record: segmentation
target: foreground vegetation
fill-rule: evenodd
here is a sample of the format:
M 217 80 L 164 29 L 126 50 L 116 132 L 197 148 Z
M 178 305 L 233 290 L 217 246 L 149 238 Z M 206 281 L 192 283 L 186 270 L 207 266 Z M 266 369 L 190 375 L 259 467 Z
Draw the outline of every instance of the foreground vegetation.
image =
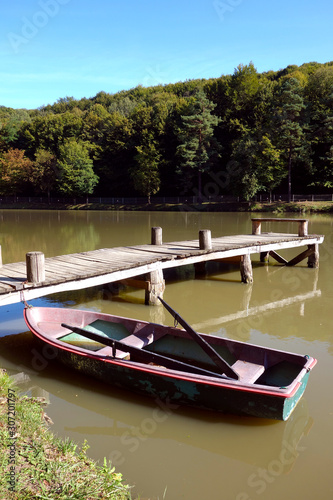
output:
M 163 196 L 192 195 L 206 199 L 223 194 L 232 194 L 250 202 L 257 193 L 316 192 L 324 192 L 333 186 L 333 62 L 322 64 L 312 62 L 300 66 L 292 65 L 282 70 L 258 73 L 253 64 L 239 65 L 233 74 L 206 80 L 195 80 L 146 88 L 140 87 L 114 94 L 101 92 L 94 97 L 79 100 L 69 97 L 61 98 L 54 104 L 31 110 L 0 107 L 0 195 L 33 193 L 73 195 L 92 194 L 110 196 L 152 195 L 158 192 Z
M 118 500 L 126 500 L 130 499 L 129 487 L 123 484 L 121 474 L 115 472 L 111 465 L 105 462 L 103 466 L 98 465 L 87 457 L 86 452 L 89 447 L 85 441 L 80 451 L 70 440 L 63 441 L 57 438 L 48 430 L 47 425 L 49 419 L 42 409 L 41 402 L 32 398 L 20 397 L 17 390 L 13 385 L 9 377 L 4 371 L 0 369 L 0 440 L 1 446 L 0 469 L 0 498 L 8 500 L 53 499 L 66 500 L 70 499 L 85 500 L 105 499 Z

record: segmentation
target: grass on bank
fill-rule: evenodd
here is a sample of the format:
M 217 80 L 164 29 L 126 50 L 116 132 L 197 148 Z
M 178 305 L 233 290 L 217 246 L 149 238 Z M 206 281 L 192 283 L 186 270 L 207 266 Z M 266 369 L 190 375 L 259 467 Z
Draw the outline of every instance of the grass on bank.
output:
M 333 213 L 333 202 L 325 201 L 318 201 L 314 202 L 308 201 L 302 202 L 291 202 L 289 203 L 285 202 L 263 203 L 251 203 L 251 211 L 258 212 L 272 212 L 277 214 L 282 213 Z
M 0 500 L 58 499 L 63 500 L 93 500 L 98 499 L 127 500 L 131 498 L 129 486 L 123 484 L 121 474 L 115 472 L 114 468 L 104 460 L 103 467 L 87 457 L 86 452 L 89 447 L 85 441 L 80 451 L 70 439 L 63 441 L 52 434 L 48 429 L 47 424 L 48 418 L 44 411 L 40 402 L 35 399 L 20 395 L 5 371 L 0 370 L 0 487 Z

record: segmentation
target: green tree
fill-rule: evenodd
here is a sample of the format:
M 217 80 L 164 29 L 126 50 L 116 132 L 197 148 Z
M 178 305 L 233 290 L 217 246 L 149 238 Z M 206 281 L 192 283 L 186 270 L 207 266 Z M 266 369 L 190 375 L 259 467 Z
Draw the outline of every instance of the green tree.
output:
M 56 185 L 58 178 L 59 174 L 59 170 L 57 164 L 57 159 L 54 154 L 49 151 L 43 149 L 39 149 L 36 153 L 35 158 L 33 173 L 33 183 L 35 187 L 39 189 L 43 193 L 47 193 L 48 199 L 50 201 L 50 195 L 51 191 Z
M 124 96 L 126 97 L 116 99 L 111 103 L 108 109 L 108 112 L 111 113 L 117 112 L 123 116 L 128 117 L 133 111 L 138 104 L 135 100 L 131 99 L 129 96 Z
M 4 113 L 4 118 L 0 117 L 0 149 L 5 149 L 11 147 L 15 147 L 21 132 L 21 128 L 27 123 L 30 123 L 31 119 L 29 114 L 26 110 L 22 109 L 17 110 L 11 110 L 5 114 Z
M 96 185 L 98 182 L 98 176 L 94 174 L 93 165 L 93 161 L 89 155 L 89 148 L 87 143 L 73 139 L 69 139 L 59 148 L 60 157 L 58 161 L 59 175 L 58 186 L 59 192 L 68 195 L 83 195 L 92 194 Z
M 196 173 L 198 185 L 197 191 L 200 201 L 202 196 L 202 173 L 209 170 L 219 154 L 220 147 L 214 137 L 214 129 L 217 125 L 219 121 L 218 117 L 212 114 L 216 104 L 209 101 L 202 89 L 199 89 L 190 101 L 187 114 L 182 116 L 182 126 L 179 131 L 178 135 L 180 143 L 177 148 L 177 153 L 179 160 L 178 172 L 183 175 L 183 180 L 187 178 L 189 183 L 193 174 Z
M 281 157 L 281 152 L 272 143 L 268 136 L 248 133 L 238 140 L 234 142 L 231 158 L 236 175 L 232 184 L 232 191 L 239 196 L 247 201 L 253 198 L 259 191 L 267 191 L 271 194 L 272 189 L 280 184 L 281 180 L 286 174 Z
M 299 82 L 296 78 L 287 78 L 284 82 L 280 90 L 279 98 L 278 121 L 278 144 L 287 162 L 288 180 L 288 201 L 291 202 L 292 180 L 292 165 L 295 160 L 302 160 L 309 163 L 309 150 L 306 143 L 304 131 L 304 125 L 301 118 L 302 111 L 305 107 L 302 95 L 302 89 Z
M 117 112 L 113 112 L 104 119 L 100 118 L 94 121 L 97 126 L 92 128 L 91 133 L 86 137 L 95 145 L 94 156 L 95 171 L 100 176 L 99 191 L 110 196 L 110 192 L 117 196 L 128 194 L 129 183 L 128 182 L 128 170 L 133 163 L 133 159 L 135 152 L 132 139 L 133 129 L 133 125 L 131 120 Z
M 230 80 L 230 90 L 229 92 L 232 104 L 235 110 L 240 112 L 240 116 L 250 119 L 250 115 L 244 114 L 244 110 L 250 110 L 253 106 L 253 100 L 260 88 L 260 76 L 257 71 L 252 62 L 248 65 L 240 64 L 235 70 Z
M 322 156 L 319 156 L 318 166 L 315 179 L 313 182 L 313 185 L 322 187 L 327 188 L 333 188 L 333 116 L 329 116 L 324 122 L 323 126 L 324 130 L 323 135 L 323 140 L 327 143 Z
M 40 148 L 53 152 L 57 157 L 59 153 L 59 147 L 63 144 L 66 139 L 72 138 L 79 139 L 83 123 L 82 118 L 82 112 L 76 109 L 71 112 L 69 111 L 59 114 L 49 114 L 36 116 L 33 121 L 25 126 L 22 132 L 25 145 L 31 156 Z
M 333 182 L 332 146 L 333 142 L 333 66 L 318 68 L 314 73 L 310 75 L 305 94 L 307 101 L 307 109 L 310 123 L 307 135 L 307 140 L 311 145 L 314 161 L 314 165 L 311 185 L 321 188 L 333 188 Z
M 135 189 L 148 197 L 148 204 L 150 204 L 150 199 L 151 195 L 155 194 L 159 191 L 160 187 L 159 165 L 161 160 L 161 156 L 158 150 L 157 144 L 152 135 L 147 132 L 144 137 L 143 143 L 139 146 L 136 146 L 137 155 L 135 157 L 136 163 L 130 171 L 130 175 L 132 179 Z

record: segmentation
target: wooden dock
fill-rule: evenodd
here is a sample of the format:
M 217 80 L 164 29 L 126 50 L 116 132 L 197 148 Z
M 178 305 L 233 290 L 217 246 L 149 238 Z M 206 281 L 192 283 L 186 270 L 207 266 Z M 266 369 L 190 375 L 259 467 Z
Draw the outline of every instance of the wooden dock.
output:
M 234 258 L 239 260 L 242 283 L 249 283 L 253 281 L 251 254 L 260 254 L 260 261 L 265 262 L 271 257 L 284 265 L 294 265 L 307 258 L 309 267 L 319 267 L 319 246 L 325 238 L 320 235 L 307 235 L 308 220 L 304 219 L 252 219 L 252 234 L 225 236 L 212 238 L 209 230 L 200 231 L 198 240 L 162 243 L 162 228 L 152 228 L 151 244 L 101 249 L 92 251 L 45 258 L 41 252 L 29 252 L 26 256 L 26 262 L 6 264 L 0 267 L 0 306 L 40 297 L 63 291 L 76 290 L 120 281 L 145 290 L 145 303 L 150 304 L 159 303 L 157 296 L 163 296 L 165 285 L 162 270 L 190 264 L 195 265 L 198 272 L 202 271 L 206 262 Z M 261 233 L 261 223 L 267 221 L 271 222 L 287 220 L 298 223 L 298 234 L 274 233 Z M 303 247 L 308 247 L 289 262 L 278 253 L 281 249 Z

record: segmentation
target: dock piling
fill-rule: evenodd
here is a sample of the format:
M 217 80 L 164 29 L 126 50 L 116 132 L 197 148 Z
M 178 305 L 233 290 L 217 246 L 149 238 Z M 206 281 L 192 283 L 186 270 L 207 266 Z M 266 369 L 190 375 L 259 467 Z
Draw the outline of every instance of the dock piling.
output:
M 159 295 L 162 299 L 164 294 L 165 286 L 165 282 L 162 269 L 158 269 L 146 274 L 146 280 L 149 281 L 149 287 L 145 291 L 145 305 L 162 305 L 158 298 Z
M 319 246 L 318 244 L 314 244 L 312 245 L 308 245 L 308 249 L 313 251 L 308 258 L 308 267 L 311 268 L 319 268 Z
M 160 305 L 160 301 L 158 300 L 158 296 L 162 297 L 165 289 L 165 282 L 162 269 L 158 269 L 146 274 L 145 278 L 148 286 L 145 287 L 145 305 Z M 162 245 L 162 227 L 151 227 L 151 245 Z
M 240 262 L 240 266 L 241 278 L 242 283 L 247 283 L 245 284 L 253 283 L 253 276 L 251 259 L 249 254 L 246 254 L 241 256 Z
M 260 220 L 254 219 L 252 219 L 252 234 L 255 235 L 260 235 L 261 233 L 261 218 Z
M 212 248 L 211 231 L 206 229 L 207 230 L 200 230 L 199 233 L 199 244 L 200 250 L 211 250 Z
M 260 262 L 264 263 L 268 263 L 269 261 L 269 252 L 265 251 L 267 252 L 261 252 L 260 255 Z
M 151 230 L 151 244 L 154 245 L 162 245 L 162 228 L 160 227 L 152 227 Z
M 211 230 L 200 230 L 199 233 L 199 246 L 200 250 L 212 250 Z M 194 264 L 195 270 L 195 276 L 199 278 L 200 277 L 204 276 L 206 273 L 206 262 L 205 261 Z
M 30 252 L 26 254 L 27 279 L 28 283 L 42 283 L 45 279 L 45 260 L 44 253 L 40 252 Z
M 300 219 L 298 223 L 298 236 L 302 237 L 308 235 L 308 220 L 302 220 Z

